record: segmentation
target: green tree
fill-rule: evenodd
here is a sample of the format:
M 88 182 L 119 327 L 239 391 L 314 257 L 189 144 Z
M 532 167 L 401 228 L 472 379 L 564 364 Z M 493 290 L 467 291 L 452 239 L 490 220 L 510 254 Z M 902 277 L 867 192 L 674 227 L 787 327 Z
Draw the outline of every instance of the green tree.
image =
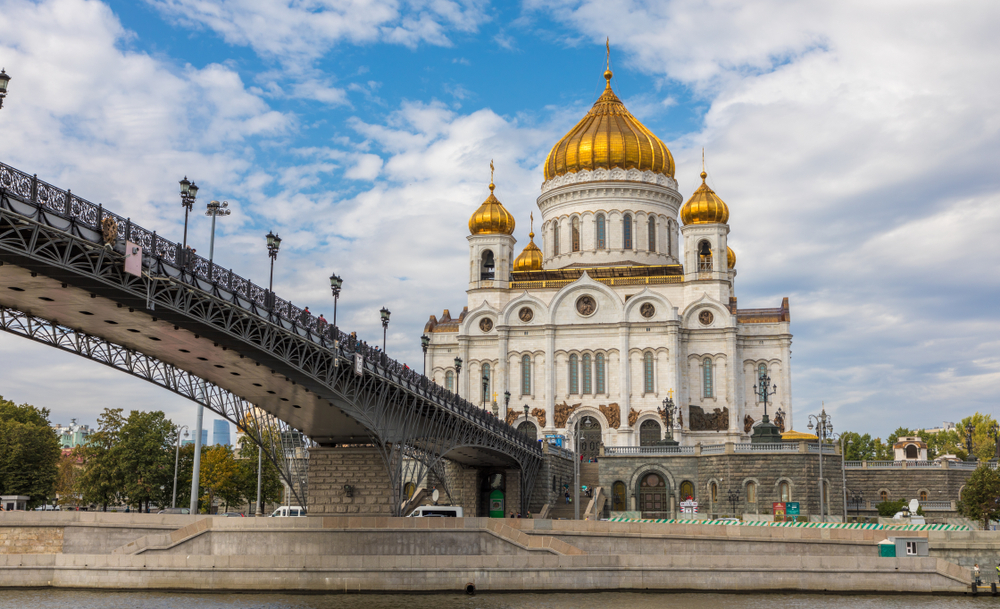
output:
M 190 505 L 191 488 L 191 484 L 193 472 L 194 448 L 193 443 L 181 446 L 177 459 L 177 507 L 186 507 Z M 173 482 L 171 479 L 171 494 L 172 496 Z
M 124 475 L 121 451 L 119 444 L 121 429 L 124 424 L 122 409 L 114 409 L 106 408 L 98 419 L 98 430 L 90 435 L 82 453 L 84 460 L 84 469 L 78 480 L 77 490 L 86 503 L 100 505 L 105 512 L 109 504 L 117 504 L 124 485 Z
M 978 412 L 968 417 L 963 418 L 958 427 L 962 435 L 963 444 L 966 439 L 965 434 L 967 425 L 971 423 L 974 428 L 972 436 L 972 455 L 982 461 L 988 461 L 994 458 L 996 444 L 993 438 L 990 437 L 990 429 L 994 423 L 992 416 Z
M 200 467 L 200 487 L 202 494 L 202 499 L 207 499 L 206 510 L 210 514 L 216 497 L 228 505 L 239 503 L 240 497 L 236 481 L 236 464 L 231 447 L 224 445 L 215 445 L 203 450 Z
M 875 460 L 876 455 L 875 440 L 868 434 L 861 435 L 855 432 L 844 432 L 842 436 L 844 443 L 845 460 L 861 461 L 862 460 Z
M 75 506 L 81 503 L 78 490 L 80 477 L 83 471 L 83 447 L 79 446 L 62 454 L 57 465 L 58 474 L 54 489 L 59 505 L 64 506 L 71 505 Z
M 28 404 L 17 405 L 0 397 L 0 495 L 29 495 L 29 507 L 35 507 L 54 495 L 54 487 L 58 473 L 57 466 L 61 452 L 59 441 L 50 424 L 48 409 L 40 409 Z
M 962 491 L 960 500 L 957 505 L 959 513 L 971 520 L 984 522 L 984 530 L 989 528 L 989 520 L 1000 520 L 1000 472 L 991 468 L 984 462 L 971 475 Z
M 247 504 L 247 514 L 252 514 L 256 507 L 257 479 L 257 469 L 259 448 L 246 433 L 240 437 L 237 464 L 237 473 L 236 478 L 238 490 L 243 502 Z M 277 468 L 265 454 L 261 462 L 261 510 L 269 502 L 279 502 L 282 497 L 282 488 L 281 479 Z
M 923 430 L 918 430 L 915 434 L 919 436 L 927 444 L 928 450 L 928 459 L 933 459 L 946 454 L 953 454 L 964 460 L 967 456 L 963 441 L 958 432 L 954 430 L 946 431 L 942 431 L 930 433 Z
M 148 412 L 131 411 L 120 430 L 117 448 L 122 469 L 123 492 L 127 503 L 142 511 L 149 509 L 152 502 L 164 506 L 169 503 L 172 491 L 174 454 L 172 441 L 175 436 L 175 427 L 161 411 Z
M 890 518 L 894 516 L 897 512 L 901 511 L 904 506 L 908 505 L 908 501 L 904 499 L 897 500 L 880 502 L 876 507 L 881 517 Z

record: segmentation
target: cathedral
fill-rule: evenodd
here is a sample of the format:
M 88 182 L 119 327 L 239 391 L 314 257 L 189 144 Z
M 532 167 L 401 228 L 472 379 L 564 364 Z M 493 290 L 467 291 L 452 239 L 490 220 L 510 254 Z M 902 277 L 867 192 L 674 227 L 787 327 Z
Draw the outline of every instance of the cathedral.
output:
M 768 378 L 767 415 L 782 429 L 792 429 L 789 308 L 787 297 L 774 309 L 738 309 L 735 291 L 736 255 L 726 242 L 730 231 L 728 205 L 706 184 L 707 173 L 685 203 L 676 181 L 674 160 L 667 146 L 629 112 L 610 86 L 612 73 L 605 71 L 606 87 L 589 112 L 552 148 L 546 159 L 538 204 L 540 215 L 538 246 L 533 224 L 528 244 L 517 254 L 513 217 L 492 192 L 470 217 L 468 305 L 454 318 L 447 309 L 426 323 L 428 377 L 539 440 L 573 441 L 579 428 L 583 434 L 583 455 L 595 455 L 599 446 L 640 447 L 671 439 L 683 446 L 747 442 L 765 412 L 759 379 Z

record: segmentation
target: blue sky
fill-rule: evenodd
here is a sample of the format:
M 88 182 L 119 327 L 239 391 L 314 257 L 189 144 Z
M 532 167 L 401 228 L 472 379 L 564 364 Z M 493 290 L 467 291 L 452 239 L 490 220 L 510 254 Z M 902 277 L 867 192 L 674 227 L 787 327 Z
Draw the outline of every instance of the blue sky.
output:
M 960 11 L 944 3 L 803 2 L 532 0 L 504 3 L 469 0 L 0 0 L 0 63 L 13 78 L 0 118 L 4 161 L 178 238 L 183 227 L 176 182 L 185 174 L 200 185 L 199 201 L 229 200 L 234 215 L 219 221 L 216 260 L 262 283 L 268 274 L 263 234 L 274 229 L 285 239 L 276 266 L 276 290 L 316 312 L 332 313 L 327 277 L 334 270 L 345 278 L 338 319 L 370 340 L 381 334 L 377 310 L 386 305 L 393 311 L 388 350 L 408 362 L 419 362 L 419 336 L 428 315 L 464 306 L 467 218 L 486 196 L 490 158 L 496 160 L 497 195 L 518 219 L 516 238 L 524 245 L 547 151 L 583 114 L 601 91 L 605 37 L 610 37 L 616 90 L 633 113 L 668 144 L 677 159 L 677 178 L 685 198 L 697 186 L 701 147 L 706 148 L 710 183 L 732 209 L 730 242 L 739 257 L 736 287 L 741 307 L 772 307 L 789 295 L 792 307 L 794 406 L 800 423 L 825 401 L 836 427 L 884 435 L 899 426 L 934 426 L 978 411 L 995 413 L 1000 385 L 1000 288 L 994 262 L 1000 255 L 1000 185 L 996 168 L 1000 144 L 994 101 L 1000 96 L 1000 50 L 990 25 L 1000 22 L 996 2 L 967 2 Z M 159 407 L 180 423 L 193 424 L 193 406 L 152 386 L 12 337 L 0 336 L 0 395 L 50 408 L 55 421 L 94 421 L 103 406 Z M 195 215 L 190 240 L 207 252 L 209 219 Z

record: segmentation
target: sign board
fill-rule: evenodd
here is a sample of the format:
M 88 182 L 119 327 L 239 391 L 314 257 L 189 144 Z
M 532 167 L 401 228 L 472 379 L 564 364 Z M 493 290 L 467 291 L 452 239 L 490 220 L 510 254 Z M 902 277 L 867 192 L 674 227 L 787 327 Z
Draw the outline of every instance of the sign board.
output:
M 364 362 L 362 354 L 358 353 L 355 353 L 354 358 L 354 370 L 357 375 L 363 375 L 364 369 Z
M 691 500 L 685 500 L 680 503 L 681 509 L 682 514 L 693 514 L 698 513 L 698 502 Z
M 786 502 L 785 514 L 790 517 L 800 515 L 800 508 L 798 502 Z
M 133 242 L 126 241 L 125 267 L 124 269 L 126 273 L 139 277 L 142 275 L 142 248 Z
M 782 522 L 785 520 L 786 510 L 786 504 L 783 502 L 773 502 L 773 513 L 775 522 Z

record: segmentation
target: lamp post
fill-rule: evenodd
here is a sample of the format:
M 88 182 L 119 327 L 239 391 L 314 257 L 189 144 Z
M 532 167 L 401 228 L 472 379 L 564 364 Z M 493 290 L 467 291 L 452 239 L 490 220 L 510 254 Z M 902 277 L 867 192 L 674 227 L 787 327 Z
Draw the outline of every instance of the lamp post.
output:
M 767 412 L 768 401 L 769 397 L 776 394 L 777 388 L 776 384 L 772 385 L 771 380 L 768 374 L 765 372 L 759 375 L 757 384 L 753 386 L 753 390 L 763 404 L 764 412 L 762 418 L 761 423 L 755 427 L 751 439 L 751 444 L 774 443 L 781 443 L 781 437 L 779 428 L 770 421 Z
M 851 491 L 851 501 L 854 505 L 856 514 L 856 520 L 860 514 L 860 507 L 863 500 L 863 491 Z
M 504 411 L 505 417 L 506 417 L 509 410 L 509 403 L 511 395 L 510 391 L 505 391 L 504 394 Z
M 387 329 L 389 322 L 391 312 L 384 306 L 380 311 L 381 321 L 383 329 L 383 352 L 387 351 L 386 350 L 386 345 Z
M 995 448 L 995 452 L 994 457 L 1000 459 L 1000 425 L 995 421 L 990 424 L 988 430 L 988 434 L 990 438 L 994 440 Z
M 460 378 L 463 361 L 461 357 L 456 356 L 454 360 L 454 365 L 456 370 L 455 389 L 455 394 L 460 397 L 460 389 L 461 385 Z
M 421 336 L 421 346 L 423 354 L 423 373 L 426 377 L 426 361 L 427 353 L 430 342 L 430 338 L 425 334 Z
M 335 329 L 337 326 L 337 308 L 339 297 L 343 283 L 343 279 L 334 273 L 330 277 L 331 288 L 332 294 L 335 300 L 335 303 L 333 319 L 333 325 Z
M 833 434 L 833 429 L 830 417 L 825 411 L 825 405 L 819 415 L 809 415 L 810 422 L 808 427 L 811 431 L 815 427 L 819 443 L 819 480 L 820 502 L 820 512 L 821 522 L 825 522 L 824 501 L 824 493 L 823 462 L 822 458 L 824 441 Z
M 972 450 L 973 444 L 973 435 L 975 430 L 975 426 L 970 422 L 965 426 L 966 444 L 968 456 L 967 455 L 967 460 L 972 460 L 973 458 Z
M 229 216 L 231 211 L 228 207 L 228 201 L 220 202 L 214 200 L 207 204 L 206 215 L 212 217 L 210 245 L 209 272 L 209 281 L 214 283 L 214 243 L 216 220 L 217 216 Z
M 482 378 L 482 385 L 483 389 L 482 393 L 483 403 L 483 409 L 486 410 L 489 397 L 489 388 L 490 378 L 488 373 L 484 371 Z
M 728 490 L 728 498 L 732 508 L 732 514 L 735 519 L 736 516 L 736 507 L 740 497 L 738 496 L 740 495 L 739 490 Z
M 0 108 L 2 108 L 4 98 L 6 97 L 8 84 L 11 78 L 9 75 L 7 75 L 4 69 L 0 69 Z
M 667 397 L 663 401 L 663 408 L 656 408 L 667 430 L 667 439 L 660 441 L 659 444 L 669 446 L 677 446 L 679 442 L 675 440 L 673 436 L 673 425 L 676 420 L 677 408 L 672 399 L 673 390 L 670 390 Z
M 199 189 L 195 183 L 188 180 L 185 176 L 180 182 L 180 193 L 182 202 L 185 212 L 183 239 L 182 248 L 183 262 L 186 266 L 189 262 L 187 250 L 187 239 L 188 219 L 189 213 L 192 209 L 195 201 L 198 189 Z
M 269 315 L 273 312 L 275 298 L 273 291 L 273 277 L 274 263 L 279 251 L 281 239 L 278 235 L 269 231 L 266 237 L 266 241 L 268 253 L 270 260 L 270 269 L 268 297 L 269 301 L 268 305 Z
M 258 445 L 258 456 L 257 479 L 257 488 L 255 506 L 255 517 L 262 516 L 261 494 L 262 478 L 262 448 Z
M 180 430 L 183 429 L 184 431 L 183 437 L 185 438 L 189 437 L 188 426 L 185 425 L 177 429 L 178 434 L 176 442 L 175 457 L 175 468 L 173 484 L 173 490 L 171 507 L 176 508 L 177 485 L 179 458 L 179 450 L 181 442 L 181 435 Z
M 847 512 L 847 500 L 846 477 L 846 468 L 845 437 L 842 433 L 840 437 L 841 443 L 842 476 L 842 490 L 844 501 L 844 520 L 846 524 Z M 846 445 L 853 445 L 853 439 L 846 440 Z

